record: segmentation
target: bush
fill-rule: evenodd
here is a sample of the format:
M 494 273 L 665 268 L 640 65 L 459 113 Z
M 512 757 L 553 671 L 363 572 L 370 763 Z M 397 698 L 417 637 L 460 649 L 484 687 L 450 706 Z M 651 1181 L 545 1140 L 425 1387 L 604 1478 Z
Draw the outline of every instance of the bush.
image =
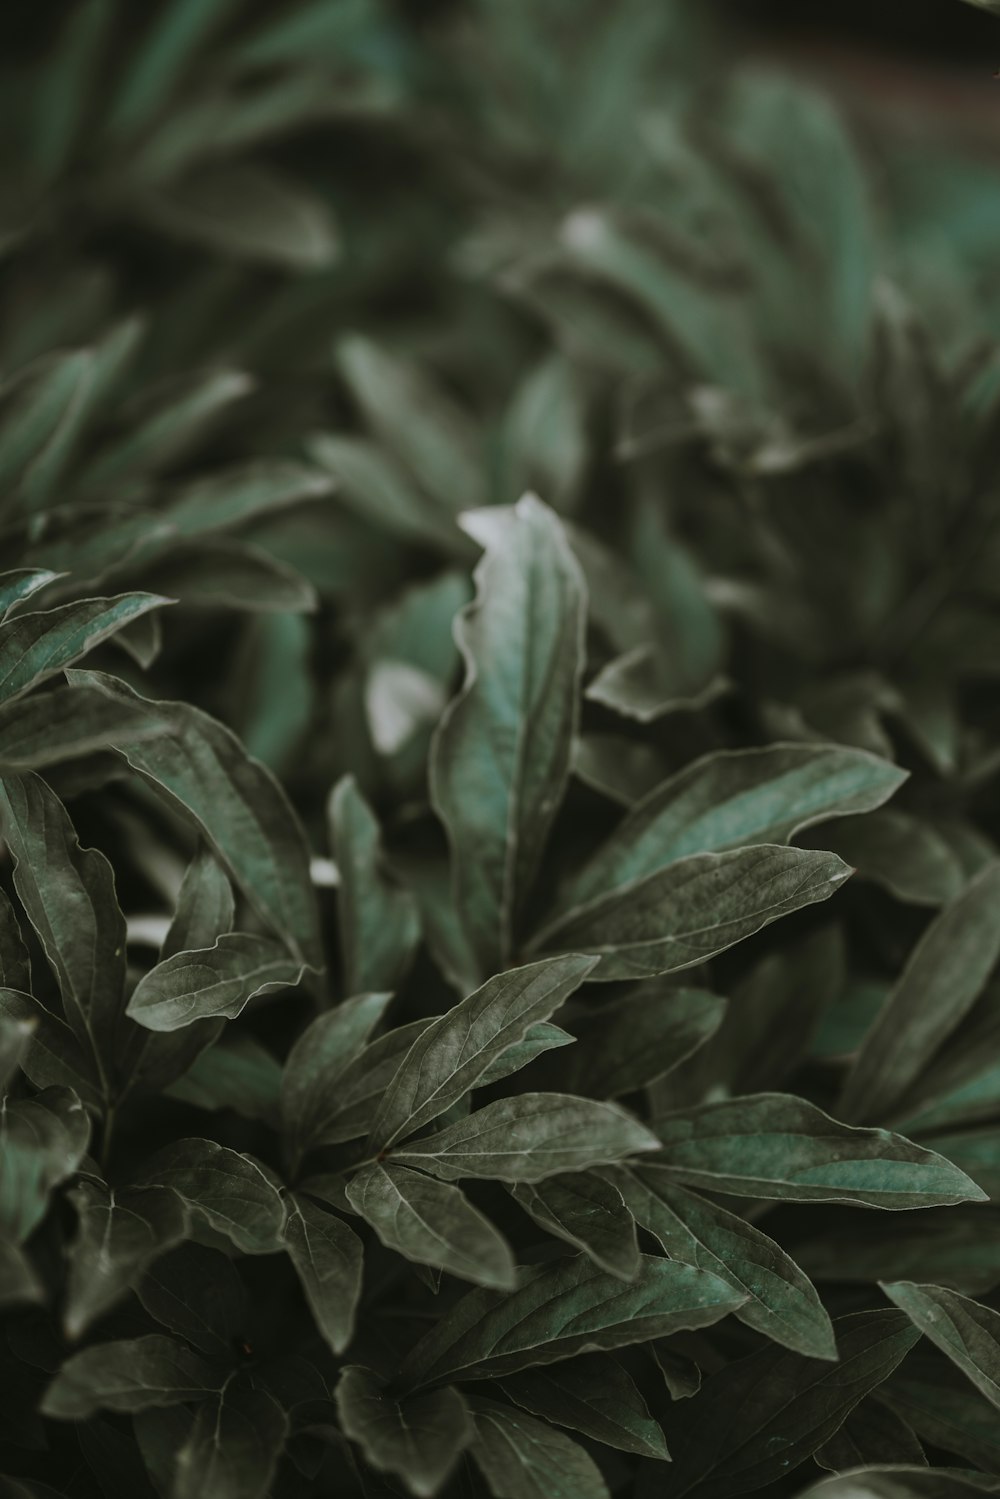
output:
M 5 308 L 0 403 L 0 814 L 6 847 L 0 901 L 2 1435 L 5 1496 L 200 1499 L 492 1495 L 496 1499 L 723 1499 L 753 1490 L 901 1499 L 994 1490 L 1000 1465 L 1000 1116 L 997 646 L 1000 605 L 998 171 L 990 159 L 869 109 L 846 125 L 828 99 L 779 73 L 734 66 L 732 36 L 703 5 L 504 0 L 408 7 L 369 0 L 169 0 L 151 9 L 85 0 L 73 7 L 10 7 L 0 95 Z

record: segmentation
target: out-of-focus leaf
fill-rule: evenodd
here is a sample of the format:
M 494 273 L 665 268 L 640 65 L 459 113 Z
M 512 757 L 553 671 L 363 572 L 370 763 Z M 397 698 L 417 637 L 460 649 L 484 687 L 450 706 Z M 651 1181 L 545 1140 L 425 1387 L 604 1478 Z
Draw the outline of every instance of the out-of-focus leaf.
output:
M 288 1212 L 284 1230 L 285 1244 L 319 1328 L 334 1352 L 340 1354 L 350 1343 L 361 1288 L 362 1246 L 360 1239 L 342 1219 L 318 1206 L 303 1194 L 291 1194 L 287 1201 Z
M 396 989 L 412 959 L 420 936 L 420 924 L 415 899 L 385 870 L 379 824 L 352 777 L 338 782 L 327 804 L 331 846 L 338 871 L 338 915 L 345 991 L 350 994 Z
M 388 1393 L 372 1371 L 355 1365 L 344 1368 L 336 1389 L 337 1408 L 345 1435 L 360 1445 L 369 1464 L 377 1470 L 396 1474 L 415 1499 L 428 1499 L 438 1492 L 474 1434 L 465 1403 L 458 1391 L 449 1387 L 399 1398 Z
M 597 1466 L 581 1446 L 544 1422 L 515 1409 L 477 1396 L 469 1401 L 475 1432 L 469 1449 L 493 1499 L 542 1499 L 571 1485 L 571 1491 L 581 1499 L 610 1499 L 609 1491 Z
M 167 1188 L 155 1187 L 119 1190 L 87 1178 L 69 1194 L 78 1216 L 77 1235 L 70 1250 L 68 1292 L 63 1317 L 66 1336 L 74 1340 L 123 1297 L 152 1261 L 181 1241 L 188 1232 L 188 1218 L 180 1198 Z

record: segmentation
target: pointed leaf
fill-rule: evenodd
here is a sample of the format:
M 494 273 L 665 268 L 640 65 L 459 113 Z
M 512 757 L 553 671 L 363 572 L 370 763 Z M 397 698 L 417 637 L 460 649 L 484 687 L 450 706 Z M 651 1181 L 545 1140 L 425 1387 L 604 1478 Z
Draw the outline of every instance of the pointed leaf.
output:
M 573 1044 L 575 1038 L 565 1030 L 548 1022 L 540 1022 L 530 1027 L 523 1040 L 502 1052 L 480 1077 L 477 1086 L 485 1088 L 519 1071 L 547 1051 Z
M 668 988 L 651 980 L 636 992 L 585 1016 L 576 1026 L 577 1044 L 566 1060 L 566 1076 L 579 1091 L 600 1098 L 614 1098 L 640 1090 L 679 1066 L 715 1033 L 726 1015 L 727 1001 L 704 990 Z
M 184 1239 L 188 1231 L 188 1217 L 181 1199 L 169 1189 L 157 1187 L 118 1190 L 87 1178 L 68 1194 L 78 1216 L 77 1235 L 70 1249 L 68 1285 L 64 1315 L 65 1336 L 74 1340 L 118 1301 L 123 1298 L 153 1260 Z
M 400 1397 L 389 1395 L 372 1371 L 356 1365 L 344 1368 L 334 1394 L 343 1432 L 360 1446 L 367 1462 L 374 1470 L 395 1474 L 416 1499 L 431 1499 L 444 1484 L 462 1451 L 467 1447 L 474 1433 L 462 1395 L 451 1387 Z
M 38 1088 L 57 1087 L 72 1089 L 86 1106 L 97 1112 L 103 1111 L 105 1101 L 93 1060 L 67 1024 L 28 994 L 18 990 L 0 988 L 0 1016 L 25 1030 L 25 1039 L 20 1065 L 25 1074 Z
M 331 1144 L 362 1137 L 368 1133 L 389 1086 L 414 1042 L 437 1017 L 427 1017 L 394 1029 L 370 1042 L 337 1079 L 336 1089 L 326 1096 L 325 1105 L 330 1111 L 322 1125 L 314 1144 Z
M 284 1232 L 285 1244 L 321 1333 L 335 1353 L 341 1354 L 351 1341 L 361 1285 L 363 1251 L 360 1239 L 343 1220 L 319 1207 L 303 1194 L 292 1193 L 287 1199 L 288 1215 Z
M 213 854 L 206 847 L 201 847 L 191 861 L 185 873 L 177 899 L 175 912 L 160 952 L 161 962 L 179 953 L 211 947 L 218 937 L 231 931 L 234 917 L 234 900 L 230 883 Z
M 531 495 L 510 509 L 489 509 L 466 516 L 463 525 L 486 550 L 476 570 L 477 599 L 459 616 L 457 635 L 467 670 L 461 693 L 449 706 L 437 732 L 431 758 L 431 799 L 450 837 L 456 904 L 483 972 L 507 966 L 514 952 L 518 925 L 567 784 L 578 713 L 578 687 L 582 668 L 586 586 L 556 516 Z
M 469 1402 L 474 1424 L 474 1438 L 470 1451 L 493 1499 L 555 1499 L 569 1491 L 577 1499 L 610 1499 L 609 1491 L 597 1466 L 582 1447 L 544 1422 L 515 1409 L 476 1396 Z
M 624 1280 L 631 1280 L 639 1269 L 641 1261 L 636 1236 L 635 1222 L 617 1187 L 594 1172 L 579 1172 L 551 1177 L 537 1185 L 523 1182 L 511 1188 L 515 1200 L 546 1231 L 582 1250 L 599 1267 Z
M 274 1127 L 277 1123 L 280 1105 L 281 1066 L 275 1057 L 251 1035 L 235 1029 L 233 1034 L 225 1036 L 202 1051 L 191 1066 L 166 1091 L 169 1097 L 212 1111 L 229 1109 L 247 1119 L 259 1120 Z
M 4 617 L 14 606 L 57 579 L 61 575 L 46 569 L 26 568 L 0 572 L 0 618 Z
M 331 848 L 340 878 L 336 895 L 345 991 L 350 994 L 396 989 L 412 961 L 420 936 L 420 921 L 414 897 L 384 870 L 379 825 L 352 777 L 344 777 L 332 791 L 328 808 Z
M 512 1289 L 516 1283 L 515 1263 L 509 1246 L 489 1221 L 475 1208 L 458 1188 L 389 1162 L 368 1166 L 356 1174 L 347 1185 L 347 1197 L 353 1208 L 373 1227 L 382 1243 L 416 1263 L 432 1265 L 480 1286 Z
M 302 964 L 288 954 L 286 947 L 274 940 L 245 933 L 230 933 L 219 936 L 213 947 L 193 952 L 180 952 L 158 964 L 139 981 L 128 1004 L 127 1014 L 139 1024 L 153 1031 L 172 1031 L 206 1018 L 236 1018 L 254 997 L 299 984 L 304 971 Z
M 136 1288 L 137 1295 L 145 1311 L 156 1321 L 213 1359 L 229 1362 L 237 1345 L 244 1339 L 247 1314 L 247 1298 L 235 1264 L 224 1254 L 195 1243 L 185 1243 L 160 1257 L 149 1267 Z
M 814 1459 L 821 1466 L 835 1472 L 877 1464 L 910 1464 L 928 1466 L 919 1439 L 903 1419 L 875 1398 L 867 1397 L 849 1414 L 844 1424 L 832 1438 L 814 1453 Z
M 171 1187 L 197 1217 L 201 1218 L 212 1228 L 230 1238 L 246 1254 L 268 1254 L 278 1249 L 285 1215 L 281 1197 L 264 1173 L 247 1157 L 209 1140 L 189 1139 L 176 1141 L 166 1146 L 144 1164 L 144 1180 L 151 1185 Z
M 526 1370 L 502 1378 L 502 1389 L 516 1404 L 547 1421 L 576 1430 L 591 1439 L 629 1453 L 661 1461 L 670 1459 L 662 1430 L 650 1414 L 646 1402 L 630 1376 L 613 1357 L 600 1354 L 585 1354 L 550 1368 Z
M 69 666 L 135 619 L 149 611 L 173 602 L 156 594 L 133 593 L 111 598 L 98 598 L 69 603 L 45 612 L 21 614 L 0 624 L 0 702 L 8 701 Z
M 51 1087 L 31 1099 L 3 1100 L 0 1106 L 0 1159 L 4 1163 L 0 1179 L 0 1234 L 10 1237 L 16 1245 L 25 1241 L 44 1216 L 52 1189 L 75 1172 L 87 1149 L 90 1135 L 90 1120 L 77 1096 L 65 1088 Z
M 288 1420 L 276 1401 L 262 1389 L 244 1389 L 228 1383 L 216 1399 L 208 1400 L 198 1408 L 189 1435 L 177 1454 L 172 1499 L 201 1499 L 209 1494 L 214 1499 L 267 1499 L 288 1432 Z
M 283 1128 L 294 1150 L 301 1153 L 322 1137 L 329 1120 L 344 1108 L 343 1078 L 346 1071 L 361 1055 L 372 1031 L 380 1022 L 391 997 L 388 993 L 360 994 L 314 1020 L 291 1049 L 283 1071 L 281 1098 Z
M 50 691 L 0 706 L 0 771 L 20 773 L 83 757 L 108 747 L 124 735 L 139 738 L 156 736 L 164 732 L 164 726 L 130 704 L 113 702 L 94 690 L 57 687 Z
M 1000 1409 L 1000 1313 L 945 1288 L 908 1282 L 881 1285 L 885 1294 L 906 1313 L 916 1328 L 948 1356 L 992 1405 Z
M 85 1420 L 100 1409 L 127 1412 L 191 1402 L 218 1390 L 225 1377 L 225 1371 L 209 1366 L 201 1357 L 173 1338 L 153 1334 L 133 1340 L 98 1344 L 68 1358 L 45 1394 L 42 1409 L 47 1416 L 64 1420 Z

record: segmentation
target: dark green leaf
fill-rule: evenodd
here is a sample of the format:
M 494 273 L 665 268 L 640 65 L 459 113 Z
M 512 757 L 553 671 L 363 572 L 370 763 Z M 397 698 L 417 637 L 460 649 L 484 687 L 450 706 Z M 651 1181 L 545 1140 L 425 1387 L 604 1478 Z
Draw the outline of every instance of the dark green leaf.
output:
M 662 1430 L 650 1414 L 641 1393 L 629 1375 L 613 1357 L 599 1354 L 585 1354 L 551 1368 L 531 1369 L 504 1377 L 501 1386 L 509 1398 L 526 1410 L 557 1425 L 566 1426 L 618 1450 L 657 1460 L 667 1460 L 669 1456 Z
M 69 666 L 128 624 L 148 611 L 170 603 L 170 599 L 154 594 L 133 593 L 111 598 L 98 598 L 66 604 L 45 612 L 21 614 L 0 625 L 0 702 L 7 702 Z
M 895 1282 L 881 1286 L 887 1296 L 906 1313 L 916 1328 L 933 1342 L 964 1373 L 991 1404 L 1000 1408 L 1000 1314 L 948 1289 L 931 1285 L 917 1285 L 912 1282 Z
M 328 807 L 331 847 L 339 875 L 337 906 L 345 993 L 352 994 L 396 989 L 411 963 L 420 937 L 420 922 L 415 900 L 384 870 L 380 831 L 373 813 L 351 777 L 344 778 L 333 790 Z
M 0 989 L 0 1016 L 23 1030 L 24 1044 L 19 1066 L 38 1089 L 54 1086 L 72 1089 L 86 1106 L 98 1112 L 103 1110 L 105 1100 L 91 1055 L 84 1049 L 71 1028 L 62 1020 L 22 990 Z
M 197 1217 L 202 1219 L 212 1228 L 230 1238 L 246 1254 L 267 1254 L 279 1249 L 285 1214 L 280 1194 L 260 1169 L 247 1157 L 209 1140 L 189 1139 L 176 1141 L 166 1146 L 144 1164 L 143 1179 L 150 1184 L 171 1187 Z
M 42 589 L 61 576 L 47 569 L 27 568 L 0 572 L 0 618 L 4 617 L 15 605 Z
M 538 1224 L 548 1232 L 582 1250 L 598 1266 L 627 1281 L 635 1276 L 641 1264 L 633 1217 L 617 1187 L 594 1172 L 577 1172 L 552 1177 L 533 1185 L 525 1181 L 511 1188 L 514 1198 Z
M 474 1434 L 466 1406 L 458 1390 L 446 1388 L 400 1397 L 389 1395 L 372 1371 L 355 1365 L 344 1368 L 334 1394 L 343 1431 L 351 1440 L 359 1444 L 369 1465 L 376 1470 L 397 1475 L 415 1499 L 429 1499 L 438 1492 Z
M 369 1043 L 355 1060 L 351 1061 L 337 1080 L 337 1086 L 326 1100 L 330 1110 L 315 1143 L 336 1143 L 367 1135 L 388 1087 L 399 1068 L 401 1062 L 415 1041 L 436 1017 L 428 1017 L 395 1029 Z
M 0 1157 L 3 1161 L 3 1171 L 0 1175 L 0 1232 L 18 1244 L 24 1242 L 44 1217 L 53 1188 L 75 1172 L 89 1144 L 90 1120 L 77 1096 L 65 1088 L 50 1087 L 30 1099 L 5 1099 L 0 1110 Z
M 220 935 L 231 932 L 234 916 L 234 903 L 232 889 L 217 860 L 207 848 L 201 847 L 186 870 L 177 899 L 175 912 L 160 952 L 161 962 L 177 954 L 211 947 Z
M 0 766 L 4 773 L 34 770 L 82 757 L 108 747 L 123 736 L 138 738 L 151 737 L 164 732 L 164 725 L 148 718 L 141 709 L 126 703 L 115 703 L 98 692 L 81 688 L 72 689 L 58 687 L 51 691 L 34 695 L 24 702 L 18 701 L 0 706 Z
M 187 1440 L 177 1452 L 173 1499 L 201 1499 L 209 1494 L 215 1499 L 267 1499 L 289 1428 L 286 1417 L 275 1400 L 262 1389 L 243 1389 L 228 1383 L 216 1398 L 206 1401 L 197 1411 Z
M 149 1267 L 136 1289 L 143 1307 L 155 1320 L 213 1359 L 228 1362 L 246 1333 L 247 1304 L 245 1292 L 236 1268 L 224 1253 L 193 1243 L 186 1243 L 160 1257 Z
M 475 1430 L 470 1451 L 493 1499 L 559 1499 L 560 1495 L 570 1492 L 578 1499 L 609 1499 L 609 1491 L 599 1470 L 588 1454 L 575 1442 L 545 1423 L 509 1407 L 477 1397 L 469 1401 Z
M 281 1099 L 282 1125 L 295 1151 L 302 1152 L 325 1136 L 330 1120 L 344 1109 L 344 1074 L 361 1056 L 371 1033 L 379 1023 L 391 998 L 387 993 L 360 994 L 318 1018 L 304 1031 L 289 1053 L 282 1076 Z
M 99 1344 L 71 1356 L 64 1364 L 45 1395 L 42 1408 L 45 1415 L 64 1420 L 82 1420 L 101 1409 L 128 1412 L 195 1401 L 219 1389 L 226 1375 L 176 1340 L 156 1333 L 133 1340 Z
M 311 1310 L 324 1337 L 335 1353 L 342 1353 L 351 1341 L 357 1305 L 361 1293 L 362 1245 L 354 1231 L 337 1216 L 322 1209 L 302 1194 L 290 1194 L 287 1200 L 288 1213 L 284 1231 L 285 1245 L 300 1280 Z
M 180 952 L 162 961 L 139 981 L 127 1006 L 127 1014 L 145 1028 L 155 1031 L 173 1031 L 198 1020 L 217 1017 L 236 1018 L 256 996 L 297 985 L 304 971 L 300 962 L 289 956 L 287 949 L 275 940 L 244 933 L 221 934 L 213 947 L 192 952 Z
M 813 1454 L 817 1464 L 835 1472 L 862 1467 L 872 1464 L 909 1464 L 926 1466 L 927 1461 L 920 1443 L 913 1431 L 902 1419 L 887 1407 L 868 1396 L 851 1412 L 838 1432 Z
M 25 1252 L 5 1239 L 0 1241 L 0 1310 L 6 1312 L 10 1307 L 45 1300 L 45 1290 Z
M 628 996 L 583 1018 L 577 1025 L 577 1043 L 566 1061 L 566 1074 L 580 1092 L 603 1098 L 614 1098 L 642 1089 L 676 1068 L 709 1039 L 722 1023 L 727 1007 L 726 1000 L 702 990 L 671 988 L 652 980 Z
M 188 1233 L 188 1219 L 182 1200 L 170 1189 L 155 1187 L 118 1190 L 87 1178 L 68 1194 L 79 1217 L 76 1237 L 70 1250 L 68 1287 L 63 1319 L 66 1336 L 74 1340 L 124 1296 L 153 1260 L 181 1241 Z
M 248 1119 L 256 1119 L 272 1125 L 277 1123 L 280 1105 L 281 1066 L 269 1051 L 251 1035 L 236 1030 L 205 1049 L 186 1071 L 166 1090 L 170 1097 L 210 1111 L 229 1109 Z

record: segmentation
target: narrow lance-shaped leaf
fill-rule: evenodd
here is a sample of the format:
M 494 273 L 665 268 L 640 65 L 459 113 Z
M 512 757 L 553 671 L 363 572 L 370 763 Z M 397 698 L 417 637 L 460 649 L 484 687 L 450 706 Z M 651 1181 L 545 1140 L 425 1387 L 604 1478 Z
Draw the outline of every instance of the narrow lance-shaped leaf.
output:
M 521 1271 L 519 1288 L 510 1294 L 475 1289 L 453 1306 L 413 1349 L 403 1365 L 402 1378 L 419 1385 L 438 1383 L 451 1378 L 475 1379 L 495 1377 L 568 1358 L 587 1350 L 617 1348 L 712 1325 L 740 1305 L 744 1298 L 713 1274 L 644 1254 L 638 1275 L 626 1285 L 581 1256 Z
M 452 853 L 455 898 L 467 934 L 483 971 L 494 972 L 510 963 L 524 907 L 567 783 L 578 712 L 578 690 L 583 661 L 585 589 L 580 569 L 554 514 L 530 495 L 511 508 L 480 511 L 464 517 L 464 527 L 486 550 L 476 572 L 477 598 L 459 617 L 457 636 L 467 671 L 462 691 L 445 712 L 431 754 L 431 799 L 447 830 Z
M 4 776 L 0 785 L 0 814 L 7 843 L 15 861 L 14 885 L 59 983 L 68 1022 L 80 1040 L 92 1053 L 106 1092 L 115 1053 L 116 1035 L 121 1018 L 125 973 L 125 922 L 117 903 L 113 870 L 103 854 L 93 849 L 82 849 L 65 808 L 46 783 L 32 773 L 24 776 Z
M 786 914 L 831 896 L 849 876 L 852 870 L 833 854 L 761 844 L 717 854 L 694 855 L 587 904 L 543 929 L 531 942 L 532 952 L 570 950 L 597 955 L 601 960 L 592 977 L 596 981 L 646 978 L 700 964 Z
M 171 600 L 155 594 L 133 593 L 111 598 L 98 598 L 65 604 L 48 611 L 19 615 L 0 624 L 0 702 L 9 701 L 77 661 L 114 633 L 150 610 L 169 604 Z
M 351 1340 L 361 1287 L 363 1249 L 360 1239 L 342 1219 L 320 1207 L 303 1194 L 290 1194 L 287 1204 L 288 1213 L 284 1231 L 285 1245 L 302 1285 L 307 1300 L 321 1332 L 334 1353 L 342 1353 Z
M 575 1089 L 596 1097 L 614 1098 L 640 1090 L 678 1067 L 717 1031 L 727 1011 L 727 1000 L 703 990 L 668 987 L 652 980 L 628 996 L 583 1017 L 577 1025 L 577 1044 L 565 1060 L 565 1076 Z
M 413 895 L 390 877 L 383 866 L 379 825 L 351 776 L 340 781 L 331 795 L 328 808 L 331 847 L 339 875 L 337 903 L 345 993 L 350 994 L 396 989 L 412 959 L 420 937 L 420 919 Z
M 703 1388 L 686 1415 L 687 1443 L 676 1455 L 672 1478 L 679 1496 L 696 1487 L 708 1499 L 722 1499 L 758 1488 L 784 1476 L 830 1438 L 850 1412 L 869 1391 L 881 1385 L 914 1344 L 918 1335 L 898 1312 L 862 1312 L 840 1318 L 836 1323 L 838 1362 L 810 1359 L 778 1347 L 768 1347 L 721 1370 Z
M 108 747 L 124 735 L 136 738 L 153 737 L 165 732 L 165 726 L 130 704 L 113 702 L 97 691 L 58 687 L 53 690 L 0 706 L 0 771 L 20 773 L 79 758 Z
M 210 947 L 220 935 L 231 932 L 234 918 L 234 901 L 232 889 L 228 879 L 210 850 L 202 845 L 193 857 L 185 873 L 177 899 L 174 915 L 160 951 L 161 962 L 177 954 Z
M 481 1286 L 512 1289 L 516 1283 L 515 1261 L 509 1246 L 494 1226 L 468 1200 L 458 1188 L 389 1162 L 369 1165 L 352 1177 L 345 1190 L 351 1206 L 373 1227 L 382 1243 L 416 1263 L 431 1265 Z
M 667 1460 L 669 1456 L 663 1432 L 652 1416 L 636 1384 L 615 1358 L 604 1354 L 584 1354 L 555 1366 L 525 1370 L 502 1378 L 502 1389 L 517 1405 L 546 1420 L 581 1432 L 585 1436 L 617 1449 L 656 1460 Z
M 741 1321 L 787 1348 L 821 1359 L 836 1359 L 836 1346 L 831 1322 L 811 1282 L 781 1247 L 749 1222 L 678 1186 L 665 1167 L 637 1165 L 633 1169 L 616 1171 L 613 1176 L 639 1223 L 656 1237 L 670 1258 L 710 1270 L 749 1298 L 735 1313 Z
M 781 1094 L 759 1094 L 702 1106 L 689 1112 L 666 1115 L 654 1122 L 663 1147 L 662 1164 L 675 1180 L 711 1192 L 796 1201 L 837 1201 L 870 1207 L 906 1209 L 984 1200 L 986 1195 L 964 1173 L 943 1158 L 898 1135 L 877 1129 L 859 1129 L 838 1123 L 808 1101 Z
M 846 1080 L 840 1106 L 846 1118 L 860 1120 L 885 1115 L 918 1077 L 945 1038 L 965 1016 L 982 989 L 1000 955 L 1000 860 L 989 863 L 933 921 L 914 949 L 904 971 L 864 1041 Z
M 372 1371 L 356 1365 L 344 1368 L 335 1392 L 338 1415 L 345 1435 L 360 1446 L 367 1463 L 376 1470 L 395 1474 L 416 1499 L 429 1499 L 439 1491 L 474 1434 L 463 1397 L 451 1387 L 399 1397 L 388 1393 Z
M 473 1176 L 515 1182 L 536 1182 L 552 1175 L 620 1161 L 635 1153 L 657 1149 L 658 1139 L 632 1116 L 615 1104 L 554 1093 L 533 1093 L 498 1100 L 435 1133 L 395 1149 L 393 1158 L 447 1180 Z
M 169 1188 L 155 1187 L 118 1190 L 85 1178 L 69 1195 L 78 1215 L 77 1235 L 69 1251 L 69 1279 L 63 1320 L 67 1337 L 75 1339 L 125 1295 L 152 1260 L 181 1241 L 188 1232 L 188 1217 L 181 1199 Z
M 140 979 L 128 1003 L 127 1014 L 145 1028 L 155 1031 L 172 1031 L 202 1019 L 221 1017 L 231 1019 L 239 1015 L 253 997 L 298 984 L 303 974 L 302 964 L 274 939 L 242 933 L 221 934 L 212 948 L 178 953 L 164 960 Z
M 519 1410 L 479 1397 L 472 1397 L 469 1402 L 475 1427 L 470 1452 L 493 1499 L 549 1499 L 553 1496 L 569 1492 L 577 1499 L 610 1499 L 609 1491 L 599 1469 L 587 1452 L 577 1443 L 549 1425 Z
M 330 1092 L 324 1091 L 323 1121 L 313 1142 L 331 1144 L 362 1137 L 368 1133 L 386 1091 L 404 1058 L 416 1039 L 436 1017 L 427 1017 L 394 1029 L 370 1042 L 337 1078 L 337 1087 Z
M 360 1057 L 371 1033 L 381 1020 L 391 997 L 388 993 L 359 994 L 319 1017 L 310 1024 L 291 1049 L 284 1068 L 281 1092 L 282 1125 L 294 1153 L 302 1153 L 320 1138 L 328 1122 L 343 1106 L 342 1078 L 347 1069 Z
M 317 909 L 309 874 L 308 852 L 302 829 L 282 789 L 267 769 L 248 756 L 234 735 L 215 719 L 183 702 L 151 702 L 104 673 L 67 672 L 70 684 L 97 688 L 113 699 L 137 703 L 168 724 L 167 734 L 149 741 L 122 740 L 115 743 L 116 752 L 154 789 L 201 832 L 252 905 L 302 962 L 319 969 L 323 961 Z
M 1000 1410 L 1000 1316 L 997 1312 L 955 1292 L 938 1286 L 898 1282 L 881 1286 L 885 1293 L 910 1319 L 918 1330 L 946 1354 L 990 1403 Z
M 43 1413 L 59 1420 L 83 1421 L 101 1409 L 124 1412 L 191 1402 L 218 1390 L 225 1377 L 224 1369 L 213 1367 L 179 1341 L 156 1333 L 138 1339 L 98 1344 L 69 1357 L 44 1396 Z
M 888 799 L 908 776 L 903 769 L 868 752 L 839 745 L 778 744 L 766 748 L 716 752 L 692 763 L 641 800 L 560 894 L 559 909 L 566 912 L 694 854 L 716 852 L 749 844 L 783 844 L 805 828 L 829 818 L 870 811 Z
M 537 1184 L 522 1182 L 512 1188 L 513 1197 L 541 1228 L 580 1249 L 597 1265 L 624 1280 L 630 1280 L 638 1271 L 641 1264 L 634 1219 L 617 1186 L 596 1172 L 574 1172 L 552 1177 Z
M 487 1070 L 513 1046 L 523 1041 L 532 1026 L 547 1019 L 583 983 L 594 967 L 594 959 L 569 954 L 498 974 L 443 1016 L 433 1021 L 415 1040 L 387 1090 L 372 1127 L 370 1145 L 381 1150 L 433 1120 L 479 1084 Z
M 0 572 L 0 620 L 19 602 L 28 598 L 58 578 L 60 574 L 41 568 L 26 568 Z
M 30 955 L 24 940 L 17 915 L 11 902 L 4 891 L 0 890 L 0 984 L 7 988 L 30 993 L 32 980 Z
M 177 1453 L 173 1499 L 201 1499 L 209 1494 L 215 1499 L 266 1499 L 271 1489 L 288 1430 L 288 1419 L 278 1404 L 266 1391 L 227 1384 L 214 1399 L 207 1401 L 197 1409 L 189 1435 Z

